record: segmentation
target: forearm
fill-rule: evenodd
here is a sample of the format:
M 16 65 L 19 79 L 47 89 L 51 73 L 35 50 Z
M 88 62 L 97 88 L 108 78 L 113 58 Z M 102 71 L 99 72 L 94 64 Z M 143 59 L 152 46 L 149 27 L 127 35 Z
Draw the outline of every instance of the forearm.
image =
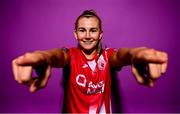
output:
M 115 53 L 111 58 L 110 60 L 112 61 L 110 61 L 112 66 L 114 67 L 121 68 L 124 66 L 131 65 L 132 64 L 134 55 L 136 55 L 136 52 L 139 50 L 144 48 L 145 47 L 141 47 L 137 48 L 121 48 L 117 50 L 119 51 L 115 52 Z
M 132 56 L 133 56 L 131 52 L 132 50 L 132 48 L 120 48 L 117 53 L 117 57 L 119 61 L 119 64 L 122 66 L 130 65 L 131 64 Z
M 121 48 L 117 50 L 110 58 L 110 63 L 113 68 L 117 69 L 121 69 L 122 67 L 127 65 L 131 63 L 130 62 L 131 57 L 129 53 L 130 51 L 129 50 L 131 49 L 127 48 Z
M 68 54 L 60 49 L 51 49 L 53 50 L 41 51 L 36 51 L 37 53 L 41 53 L 43 56 L 47 64 L 48 64 L 52 67 L 56 67 L 56 68 L 65 66 L 68 62 L 69 60 Z

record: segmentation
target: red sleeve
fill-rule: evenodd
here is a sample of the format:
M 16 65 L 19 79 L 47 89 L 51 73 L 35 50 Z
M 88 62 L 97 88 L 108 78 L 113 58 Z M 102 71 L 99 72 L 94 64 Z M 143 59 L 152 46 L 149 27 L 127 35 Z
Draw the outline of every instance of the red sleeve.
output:
M 107 54 L 107 58 L 108 58 L 113 55 L 114 52 L 116 52 L 116 49 L 112 48 L 106 48 L 105 50 Z

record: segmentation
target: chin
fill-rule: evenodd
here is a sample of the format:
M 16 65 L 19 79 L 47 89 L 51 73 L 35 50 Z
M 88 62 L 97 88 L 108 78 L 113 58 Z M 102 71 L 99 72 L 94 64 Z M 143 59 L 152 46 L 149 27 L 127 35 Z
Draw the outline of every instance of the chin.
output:
M 94 48 L 90 47 L 83 47 L 84 50 L 92 50 Z
M 96 47 L 96 45 L 78 45 L 84 50 L 88 50 L 86 51 L 90 50 L 88 51 L 95 49 Z
M 88 51 L 95 49 L 95 47 L 93 46 L 81 46 L 83 50 L 88 50 L 86 51 L 90 50 Z

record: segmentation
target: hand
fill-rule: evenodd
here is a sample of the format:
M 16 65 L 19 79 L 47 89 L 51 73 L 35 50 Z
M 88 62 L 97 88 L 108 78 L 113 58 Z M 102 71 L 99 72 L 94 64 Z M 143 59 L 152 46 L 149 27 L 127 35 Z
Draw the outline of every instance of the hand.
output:
M 32 53 L 27 53 L 17 58 L 12 61 L 12 67 L 15 80 L 19 83 L 22 84 L 28 85 L 29 87 L 30 92 L 34 92 L 38 89 L 45 87 L 47 83 L 51 73 L 51 68 L 46 59 L 44 54 L 40 52 L 37 51 Z M 36 77 L 32 77 L 32 73 L 34 68 L 38 76 Z
M 155 80 L 156 80 L 161 77 L 160 76 L 166 72 L 168 60 L 168 56 L 167 53 L 160 51 L 143 47 L 141 48 L 136 48 L 132 49 L 131 54 L 133 55 L 132 60 L 132 72 L 136 79 L 140 84 L 149 85 L 147 86 L 153 87 L 154 85 Z

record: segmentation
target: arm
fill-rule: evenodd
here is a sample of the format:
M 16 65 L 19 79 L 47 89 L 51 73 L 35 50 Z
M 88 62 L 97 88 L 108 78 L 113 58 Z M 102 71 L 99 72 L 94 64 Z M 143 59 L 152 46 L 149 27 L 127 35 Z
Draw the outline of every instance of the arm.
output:
M 144 47 L 139 47 L 141 48 L 124 48 L 120 49 L 116 52 L 110 57 L 110 63 L 113 68 L 122 68 L 123 66 L 130 65 L 132 66 L 132 73 L 136 79 L 139 83 L 147 85 L 151 87 L 154 85 L 154 81 L 159 78 L 162 74 L 166 72 L 168 59 L 167 54 L 167 53 L 160 51 Z
M 43 51 L 39 51 L 29 52 L 13 60 L 12 63 L 13 72 L 15 80 L 21 84 L 29 85 L 31 93 L 32 92 L 34 92 L 38 89 L 46 86 L 47 83 L 49 78 L 50 78 L 51 70 L 52 67 L 56 67 L 57 68 L 65 66 L 69 61 L 69 57 L 68 53 L 59 49 L 52 49 L 54 50 Z M 36 71 L 37 75 L 36 79 L 32 77 L 32 73 L 33 69 Z
M 54 50 L 44 51 L 38 51 L 36 52 L 42 53 L 47 61 L 48 64 L 52 67 L 61 68 L 65 66 L 65 65 L 69 63 L 69 58 L 70 60 L 69 54 L 67 52 L 60 49 L 52 49 Z

